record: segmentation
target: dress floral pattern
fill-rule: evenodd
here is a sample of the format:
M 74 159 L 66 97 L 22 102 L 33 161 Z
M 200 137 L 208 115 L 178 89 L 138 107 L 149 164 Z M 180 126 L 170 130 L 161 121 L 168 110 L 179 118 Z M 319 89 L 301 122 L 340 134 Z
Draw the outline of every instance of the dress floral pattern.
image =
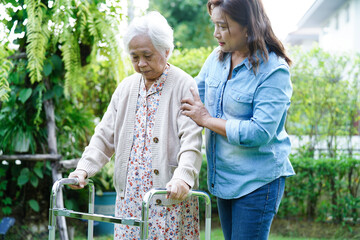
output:
M 152 178 L 152 171 L 151 146 L 150 141 L 152 138 L 152 130 L 154 125 L 156 112 L 159 105 L 162 89 L 166 81 L 169 66 L 168 64 L 164 72 L 147 92 L 143 79 L 140 86 L 136 110 L 136 116 L 133 143 L 128 164 L 128 171 L 125 196 L 124 198 L 118 197 L 116 201 L 115 216 L 123 218 L 141 218 L 141 209 L 142 197 L 153 187 Z M 149 239 L 158 240 L 162 239 L 166 240 L 185 239 L 199 239 L 199 227 L 198 204 L 197 199 L 191 198 L 181 203 L 168 206 L 161 206 L 150 203 L 149 226 Z M 139 239 L 140 235 L 139 227 L 115 224 L 114 239 L 119 240 L 128 240 Z

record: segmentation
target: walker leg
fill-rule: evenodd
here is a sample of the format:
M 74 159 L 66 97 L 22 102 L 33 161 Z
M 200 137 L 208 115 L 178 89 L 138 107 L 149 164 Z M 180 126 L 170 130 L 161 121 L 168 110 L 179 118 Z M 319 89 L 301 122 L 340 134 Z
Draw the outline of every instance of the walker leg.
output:
M 151 198 L 155 195 L 163 194 L 167 194 L 167 190 L 165 189 L 154 188 L 147 192 L 143 198 L 142 207 L 142 218 L 140 226 L 140 240 L 147 240 L 148 238 L 148 233 L 149 229 L 148 228 L 149 210 L 150 202 Z M 194 196 L 197 197 L 201 197 L 204 199 L 206 207 L 205 210 L 205 240 L 210 240 L 211 238 L 211 201 L 210 197 L 207 193 L 200 191 L 189 191 L 188 197 Z
M 55 240 L 56 221 L 56 218 L 53 210 L 55 206 L 56 208 L 56 203 L 58 188 L 58 184 L 55 183 L 53 186 L 50 198 L 50 202 L 49 217 L 49 223 L 48 227 L 49 233 L 49 240 Z
M 92 184 L 90 185 L 89 186 L 89 201 L 88 212 L 91 214 L 95 213 L 94 212 L 94 196 L 95 192 L 94 189 L 94 185 Z M 93 220 L 88 220 L 88 240 L 93 240 Z
M 56 202 L 58 193 L 63 185 L 68 184 L 78 185 L 78 179 L 74 178 L 69 179 L 63 178 L 65 179 L 60 179 L 56 181 L 53 185 L 50 198 L 49 220 L 48 231 L 49 229 L 49 240 L 55 240 L 56 226 L 56 217 L 54 213 L 54 208 L 56 211 L 60 209 L 55 209 L 56 207 Z M 94 186 L 93 182 L 91 180 L 87 180 L 87 184 L 89 187 L 89 213 L 93 214 L 94 212 L 94 194 L 95 196 Z M 89 220 L 88 223 L 88 239 L 91 240 L 93 239 L 93 220 Z

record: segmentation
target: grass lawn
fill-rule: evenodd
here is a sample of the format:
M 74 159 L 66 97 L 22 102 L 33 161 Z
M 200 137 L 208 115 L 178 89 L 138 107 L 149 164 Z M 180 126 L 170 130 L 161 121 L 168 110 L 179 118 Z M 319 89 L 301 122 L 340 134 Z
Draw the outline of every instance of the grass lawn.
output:
M 321 223 L 306 221 L 294 221 L 282 219 L 275 219 L 272 225 L 269 240 L 325 240 L 329 239 L 338 240 L 351 240 L 360 239 L 360 224 L 355 226 L 351 226 L 351 229 L 338 224 L 325 223 Z M 212 222 L 211 240 L 223 240 L 224 239 L 220 225 L 220 223 L 215 217 Z M 110 236 L 94 237 L 94 240 L 113 240 L 113 236 L 111 234 Z M 77 237 L 75 233 L 75 240 L 83 240 L 87 238 L 84 235 L 86 232 L 85 228 L 84 230 L 80 231 L 82 234 Z M 205 240 L 204 231 L 204 226 L 201 224 L 201 229 L 200 240 Z
M 311 238 L 300 238 L 288 237 L 284 237 L 270 234 L 269 240 L 315 240 L 314 238 L 310 239 Z M 213 229 L 211 233 L 211 240 L 224 240 L 223 233 L 222 235 L 222 230 L 218 228 L 219 229 Z M 201 238 L 199 239 L 203 240 L 205 239 L 203 231 L 201 234 Z M 316 240 L 318 240 L 317 238 Z
M 270 235 L 269 240 L 321 240 L 317 238 L 301 238 L 289 237 L 285 237 L 274 235 Z M 217 228 L 218 229 L 213 229 L 211 233 L 211 240 L 224 240 L 223 234 L 221 229 Z M 105 236 L 101 237 L 94 237 L 94 240 L 112 240 L 113 238 L 113 236 Z M 204 232 L 201 232 L 201 236 L 200 239 L 203 240 L 205 239 Z M 75 240 L 82 240 L 82 238 L 76 238 L 75 236 Z

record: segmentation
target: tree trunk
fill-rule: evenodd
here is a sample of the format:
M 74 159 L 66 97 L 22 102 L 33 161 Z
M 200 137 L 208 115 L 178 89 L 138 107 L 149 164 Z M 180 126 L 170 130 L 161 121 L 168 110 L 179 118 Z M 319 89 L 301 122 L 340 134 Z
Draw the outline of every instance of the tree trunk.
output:
M 57 149 L 56 128 L 55 119 L 54 106 L 53 101 L 50 99 L 44 102 L 44 106 L 46 115 L 47 125 L 47 132 L 48 150 L 50 154 L 57 154 Z M 56 220 L 57 220 L 57 224 L 60 232 L 60 240 L 69 240 L 68 235 L 66 222 L 65 217 L 58 216 Z M 62 174 L 59 170 L 59 162 L 58 161 L 51 163 L 52 170 L 52 174 L 53 182 L 57 181 L 58 179 L 62 178 Z M 57 195 L 56 208 L 64 208 L 62 188 Z M 45 85 L 48 90 L 50 87 L 49 80 L 44 78 Z

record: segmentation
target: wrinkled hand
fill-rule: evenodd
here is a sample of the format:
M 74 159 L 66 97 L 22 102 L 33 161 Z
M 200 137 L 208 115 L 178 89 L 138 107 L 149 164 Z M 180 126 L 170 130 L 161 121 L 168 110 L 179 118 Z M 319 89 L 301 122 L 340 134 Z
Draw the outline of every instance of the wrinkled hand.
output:
M 190 90 L 193 96 L 193 99 L 188 98 L 180 100 L 182 104 L 181 109 L 183 114 L 189 117 L 194 121 L 200 126 L 202 127 L 206 127 L 206 123 L 211 117 L 211 116 L 205 107 L 200 98 L 198 93 L 192 88 L 190 88 Z
M 69 174 L 68 178 L 78 178 L 79 182 L 79 185 L 68 185 L 73 189 L 83 189 L 86 184 L 85 180 L 87 176 L 87 172 L 79 169 L 74 171 Z
M 168 193 L 166 196 L 167 199 L 181 200 L 181 201 L 185 200 L 189 192 L 190 188 L 190 186 L 184 181 L 180 179 L 172 179 L 171 181 L 167 183 L 166 188 L 168 192 Z

